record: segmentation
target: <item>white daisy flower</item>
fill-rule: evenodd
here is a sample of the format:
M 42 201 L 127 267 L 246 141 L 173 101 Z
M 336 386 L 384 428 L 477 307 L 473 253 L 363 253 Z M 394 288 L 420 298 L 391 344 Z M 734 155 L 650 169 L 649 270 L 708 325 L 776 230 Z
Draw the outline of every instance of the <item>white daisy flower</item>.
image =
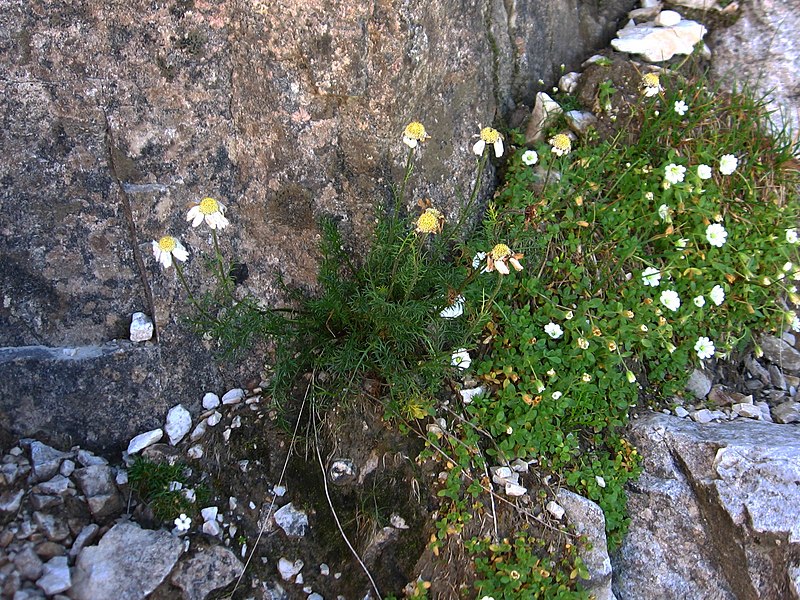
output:
M 497 130 L 490 127 L 485 127 L 481 129 L 479 136 L 481 138 L 473 145 L 473 152 L 478 156 L 482 156 L 484 152 L 486 145 L 489 144 L 493 146 L 495 155 L 498 158 L 502 156 L 504 151 L 503 142 L 503 136 Z
M 414 121 L 407 125 L 404 131 L 402 140 L 404 144 L 413 149 L 430 138 L 422 124 L 418 122 Z
M 642 93 L 647 97 L 652 97 L 657 95 L 664 89 L 660 84 L 659 74 L 655 73 L 647 73 L 642 77 L 641 86 Z
M 558 156 L 563 156 L 567 154 L 571 151 L 571 140 L 566 134 L 560 133 L 552 137 L 549 141 L 551 147 L 552 153 Z
M 222 229 L 229 225 L 229 221 L 224 217 L 225 205 L 212 198 L 206 197 L 190 209 L 185 220 L 192 222 L 192 227 L 197 227 L 204 221 L 213 230 Z
M 490 272 L 496 270 L 503 275 L 508 275 L 510 272 L 507 262 L 517 271 L 523 270 L 523 267 L 519 261 L 524 255 L 520 253 L 515 253 L 505 244 L 498 244 L 488 253 L 487 260 L 487 265 L 486 270 Z
M 157 241 L 152 242 L 153 253 L 155 258 L 165 269 L 171 267 L 173 263 L 173 257 L 177 260 L 184 262 L 188 259 L 188 253 L 184 246 L 175 238 L 171 236 L 163 236 Z

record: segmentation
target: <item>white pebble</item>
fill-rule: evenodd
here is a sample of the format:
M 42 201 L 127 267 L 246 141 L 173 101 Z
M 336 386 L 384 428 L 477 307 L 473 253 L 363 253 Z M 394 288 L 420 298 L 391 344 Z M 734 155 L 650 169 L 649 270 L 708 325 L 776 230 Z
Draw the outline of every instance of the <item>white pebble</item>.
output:
M 211 392 L 207 392 L 204 396 L 202 400 L 202 405 L 205 410 L 209 410 L 217 408 L 220 404 L 220 400 L 218 396 Z
M 551 500 L 546 506 L 546 508 L 550 514 L 554 516 L 557 519 L 562 519 L 565 513 L 564 508 L 554 501 Z

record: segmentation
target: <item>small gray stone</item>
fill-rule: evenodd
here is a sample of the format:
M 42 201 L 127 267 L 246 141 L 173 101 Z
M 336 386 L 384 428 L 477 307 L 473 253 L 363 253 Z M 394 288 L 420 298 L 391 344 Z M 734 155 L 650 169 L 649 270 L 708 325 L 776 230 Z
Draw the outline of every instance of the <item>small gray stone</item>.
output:
M 711 377 L 703 371 L 696 369 L 694 369 L 689 378 L 686 385 L 686 390 L 694 395 L 697 400 L 704 400 L 711 390 L 712 384 Z
M 51 508 L 62 505 L 64 503 L 64 499 L 59 496 L 55 496 L 31 493 L 29 497 L 33 509 L 39 511 L 49 508 Z
M 661 27 L 670 27 L 678 24 L 681 20 L 681 15 L 675 11 L 669 10 L 662 11 L 655 17 L 654 24 Z
M 76 467 L 75 462 L 68 459 L 63 461 L 60 469 L 59 473 L 65 477 L 69 477 L 74 471 Z
M 170 409 L 168 412 L 164 429 L 168 436 L 170 444 L 174 446 L 178 444 L 186 435 L 191 430 L 192 424 L 191 414 L 180 403 Z
M 0 514 L 6 514 L 15 513 L 19 510 L 25 491 L 21 489 L 19 490 L 9 490 L 0 494 Z
M 225 393 L 222 398 L 221 401 L 223 405 L 229 405 L 238 404 L 243 399 L 245 395 L 244 390 L 238 388 L 234 388 Z
M 765 357 L 771 362 L 786 370 L 793 371 L 800 371 L 800 352 L 791 346 L 783 340 L 770 335 L 763 335 L 759 341 Z
M 800 422 L 800 403 L 793 401 L 788 401 L 772 409 L 771 413 L 774 420 L 778 423 L 786 424 Z
M 216 520 L 204 521 L 202 528 L 201 527 L 202 532 L 213 537 L 219 537 L 221 534 L 221 528 L 219 524 Z
M 733 404 L 732 409 L 734 414 L 741 417 L 756 419 L 761 419 L 762 412 L 760 408 L 752 404 L 744 403 Z
M 137 453 L 151 445 L 157 443 L 163 436 L 163 431 L 160 429 L 155 429 L 135 436 L 130 442 L 127 449 L 128 455 L 132 455 Z
M 35 581 L 42 575 L 43 569 L 43 564 L 41 560 L 35 552 L 32 545 L 26 544 L 22 550 L 14 557 L 13 562 L 20 574 L 24 578 L 31 581 Z
M 592 128 L 593 128 L 597 125 L 598 119 L 592 112 L 573 110 L 565 113 L 564 116 L 570 129 L 577 134 L 581 136 L 586 136 Z
M 67 557 L 63 556 L 57 556 L 45 563 L 43 569 L 43 574 L 36 583 L 47 595 L 54 595 L 63 592 L 70 588 L 72 584 L 70 570 L 68 564 Z
M 45 596 L 44 593 L 37 589 L 31 589 L 27 588 L 17 590 L 13 595 L 13 600 L 45 600 Z
M 61 495 L 65 493 L 69 487 L 70 481 L 68 478 L 60 474 L 57 474 L 50 480 L 38 484 L 31 490 L 36 493 L 51 495 Z
M 130 340 L 133 342 L 142 342 L 150 340 L 153 335 L 154 327 L 152 319 L 142 312 L 135 312 L 132 316 L 130 328 Z
M 527 488 L 520 485 L 513 483 L 509 482 L 505 484 L 505 492 L 507 496 L 513 497 L 517 497 L 522 496 L 527 492 Z
M 533 109 L 527 127 L 525 136 L 527 144 L 534 144 L 543 140 L 546 128 L 563 112 L 560 105 L 556 102 L 547 94 L 543 92 L 538 92 L 536 96 Z
M 91 544 L 94 539 L 94 537 L 99 530 L 99 525 L 93 523 L 85 526 L 80 532 L 73 543 L 69 551 L 69 557 L 73 560 L 77 557 L 85 545 Z
M 307 533 L 308 527 L 308 518 L 305 513 L 294 508 L 293 504 L 289 503 L 276 511 L 273 517 L 277 525 L 282 528 L 288 537 L 302 537 Z
M 105 458 L 98 456 L 87 450 L 82 449 L 77 452 L 77 459 L 80 464 L 85 467 L 96 465 L 105 465 L 109 463 Z
M 220 404 L 220 400 L 218 395 L 211 392 L 207 392 L 203 397 L 202 402 L 202 406 L 205 410 L 209 410 L 217 408 Z
M 759 402 L 755 404 L 761 411 L 761 420 L 763 420 L 770 423 L 774 422 L 771 415 L 770 406 L 765 402 Z
M 684 418 L 689 416 L 689 411 L 687 411 L 684 407 L 679 405 L 674 410 L 675 415 L 681 418 Z
M 561 91 L 568 94 L 572 94 L 576 89 L 580 79 L 581 74 L 576 72 L 569 72 L 562 76 L 559 80 L 558 86 Z
M 278 569 L 283 579 L 287 581 L 299 574 L 304 565 L 303 560 L 297 560 L 293 562 L 283 557 L 281 557 L 278 562 Z
M 56 542 L 60 542 L 66 539 L 70 533 L 67 523 L 61 518 L 45 513 L 37 511 L 33 513 L 33 518 L 39 530 L 51 541 Z
M 355 479 L 357 472 L 355 464 L 350 459 L 337 459 L 332 462 L 329 472 L 331 482 L 335 484 L 340 485 L 351 482 Z
M 752 376 L 760 380 L 762 383 L 767 384 L 771 381 L 770 375 L 768 369 L 763 366 L 753 357 L 748 357 L 745 361 L 745 367 Z
M 262 585 L 262 592 L 264 600 L 289 600 L 289 596 L 279 583 L 275 582 L 264 582 Z
M 33 441 L 30 445 L 31 462 L 32 470 L 32 483 L 48 480 L 58 473 L 63 460 L 70 457 L 69 454 L 59 451 L 38 441 Z
M 691 413 L 691 418 L 696 422 L 702 424 L 706 424 L 710 422 L 714 419 L 714 416 L 710 410 L 706 409 L 701 409 Z
M 565 511 L 563 507 L 556 502 L 551 500 L 547 503 L 546 508 L 549 513 L 554 517 L 559 520 L 563 518 Z
M 237 578 L 243 572 L 243 565 L 230 549 L 220 546 L 212 546 L 198 552 L 193 556 L 180 562 L 171 575 L 171 582 L 183 591 L 183 600 L 204 600 L 213 592 L 226 586 Z
M 786 380 L 783 374 L 779 368 L 775 365 L 770 365 L 769 370 L 771 382 L 773 386 L 781 390 L 787 390 L 788 388 Z

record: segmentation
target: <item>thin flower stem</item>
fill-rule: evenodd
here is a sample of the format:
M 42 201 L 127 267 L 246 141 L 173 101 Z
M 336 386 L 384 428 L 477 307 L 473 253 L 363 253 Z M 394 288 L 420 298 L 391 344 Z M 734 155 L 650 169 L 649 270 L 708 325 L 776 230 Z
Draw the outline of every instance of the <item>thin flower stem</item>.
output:
M 231 291 L 229 288 L 229 281 L 227 275 L 227 269 L 225 265 L 223 256 L 221 252 L 216 231 L 215 229 L 211 229 L 213 243 L 215 251 L 217 264 L 219 272 L 219 282 L 225 295 L 232 299 Z
M 396 203 L 400 206 L 403 206 L 407 181 L 408 181 L 413 170 L 413 159 L 414 149 L 410 148 L 408 153 L 407 158 L 403 180 L 399 196 Z
M 189 287 L 181 266 L 179 262 L 175 261 L 174 263 L 176 271 L 183 286 L 186 291 L 190 301 L 202 315 L 211 321 L 216 321 L 216 318 L 211 315 L 198 303 Z
M 444 237 L 442 243 L 445 244 L 450 241 L 455 234 L 459 231 L 467 218 L 476 199 L 480 188 L 482 175 L 488 161 L 489 155 L 488 151 L 484 151 L 483 155 L 479 158 L 476 173 L 476 179 L 470 196 L 467 202 L 461 211 L 459 219 L 453 228 L 448 228 L 449 232 L 448 236 Z

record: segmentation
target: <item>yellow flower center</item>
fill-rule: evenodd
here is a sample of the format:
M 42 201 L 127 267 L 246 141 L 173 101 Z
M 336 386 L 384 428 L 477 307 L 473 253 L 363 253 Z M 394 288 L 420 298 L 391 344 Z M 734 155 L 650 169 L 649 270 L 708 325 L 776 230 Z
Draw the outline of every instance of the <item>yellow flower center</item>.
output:
M 177 247 L 177 243 L 175 239 L 171 236 L 164 236 L 159 240 L 158 245 L 161 251 L 165 252 L 170 253 Z
M 497 244 L 492 250 L 490 254 L 492 259 L 496 261 L 501 261 L 509 257 L 512 253 L 510 249 L 507 245 L 503 244 Z
M 199 206 L 200 212 L 204 215 L 210 215 L 219 212 L 219 203 L 215 199 L 208 197 L 201 199 Z
M 413 121 L 407 125 L 404 131 L 404 136 L 421 142 L 424 142 L 428 136 L 427 135 L 425 128 L 420 122 Z
M 443 216 L 438 210 L 432 208 L 428 208 L 419 216 L 417 223 L 417 231 L 430 234 L 433 233 L 437 233 L 440 229 Z
M 642 78 L 642 83 L 644 87 L 656 88 L 660 86 L 660 82 L 659 75 L 655 73 L 646 73 Z
M 565 134 L 556 134 L 550 141 L 551 145 L 555 148 L 562 151 L 566 152 L 571 149 L 571 141 L 569 137 Z
M 502 136 L 498 131 L 490 127 L 486 127 L 481 130 L 480 135 L 481 140 L 492 145 L 500 140 Z

